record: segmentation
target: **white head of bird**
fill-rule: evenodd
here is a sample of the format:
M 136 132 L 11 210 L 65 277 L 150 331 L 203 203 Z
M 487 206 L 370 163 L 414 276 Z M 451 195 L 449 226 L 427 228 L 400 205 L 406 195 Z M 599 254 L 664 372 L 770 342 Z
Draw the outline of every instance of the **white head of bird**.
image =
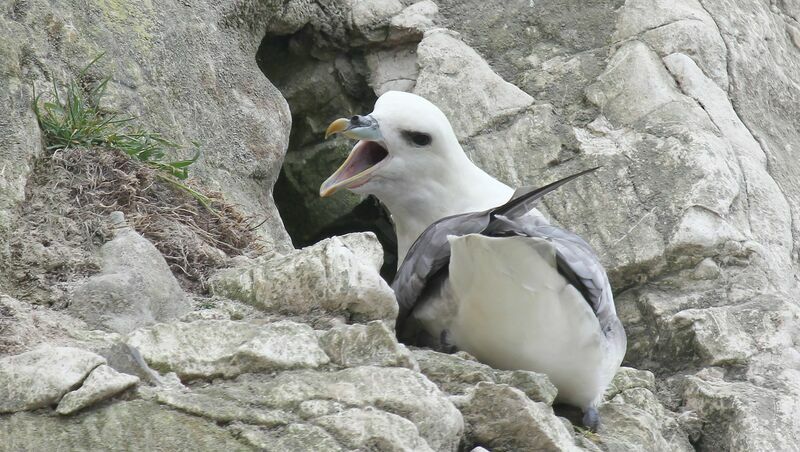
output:
M 337 119 L 327 128 L 326 137 L 338 133 L 358 141 L 343 164 L 321 186 L 319 195 L 326 197 L 343 188 L 362 194 L 376 195 L 389 208 L 398 236 L 399 263 L 419 235 L 433 222 L 446 216 L 487 209 L 504 203 L 513 195 L 513 189 L 495 179 L 476 166 L 465 154 L 447 118 L 441 110 L 428 100 L 410 93 L 389 91 L 379 97 L 371 114 Z

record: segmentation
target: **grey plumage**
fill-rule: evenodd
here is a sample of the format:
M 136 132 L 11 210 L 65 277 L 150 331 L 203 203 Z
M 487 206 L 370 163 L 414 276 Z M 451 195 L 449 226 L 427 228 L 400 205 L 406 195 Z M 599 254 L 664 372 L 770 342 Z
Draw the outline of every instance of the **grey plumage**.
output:
M 407 322 L 416 305 L 425 301 L 424 293 L 446 269 L 450 259 L 450 246 L 447 237 L 478 233 L 489 236 L 505 236 L 516 235 L 549 239 L 555 245 L 558 268 L 562 275 L 583 294 L 597 316 L 603 332 L 607 335 L 615 330 L 619 321 L 610 308 L 613 304 L 610 286 L 605 271 L 590 246 L 577 235 L 532 217 L 525 216 L 543 196 L 566 183 L 598 169 L 594 167 L 539 188 L 526 190 L 503 205 L 480 212 L 468 213 L 444 218 L 434 223 L 425 230 L 411 247 L 392 284 L 399 304 L 399 314 L 397 320 L 397 330 L 403 340 L 415 342 L 414 337 L 408 337 Z M 625 337 L 623 333 L 614 339 L 625 348 Z

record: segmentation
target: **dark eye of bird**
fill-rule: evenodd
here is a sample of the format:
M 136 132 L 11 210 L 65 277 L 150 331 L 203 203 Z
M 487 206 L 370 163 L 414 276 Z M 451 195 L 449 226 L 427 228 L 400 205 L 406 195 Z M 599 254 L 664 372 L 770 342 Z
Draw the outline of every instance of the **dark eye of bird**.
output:
M 420 132 L 404 131 L 403 134 L 404 138 L 412 143 L 417 146 L 426 146 L 430 144 L 432 140 L 431 136 L 428 134 Z

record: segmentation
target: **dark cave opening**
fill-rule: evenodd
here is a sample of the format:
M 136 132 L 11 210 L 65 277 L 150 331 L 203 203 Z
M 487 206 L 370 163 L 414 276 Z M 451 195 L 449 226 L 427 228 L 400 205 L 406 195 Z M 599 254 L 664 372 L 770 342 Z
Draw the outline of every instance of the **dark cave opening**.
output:
M 278 179 L 273 190 L 274 199 L 286 229 L 296 248 L 308 246 L 330 237 L 353 232 L 371 231 L 375 233 L 384 250 L 384 263 L 380 274 L 389 282 L 394 276 L 397 264 L 396 236 L 387 210 L 374 196 L 364 197 L 345 191 L 339 192 L 329 198 L 321 199 L 318 193 L 321 183 L 339 167 L 354 143 L 343 138 L 324 140 L 324 132 L 328 124 L 337 118 L 370 112 L 377 97 L 367 82 L 365 57 L 356 49 L 341 50 L 329 48 L 319 48 L 310 29 L 303 29 L 294 34 L 278 36 L 269 34 L 264 37 L 257 52 L 256 59 L 259 68 L 288 101 L 292 116 L 292 126 L 288 150 Z

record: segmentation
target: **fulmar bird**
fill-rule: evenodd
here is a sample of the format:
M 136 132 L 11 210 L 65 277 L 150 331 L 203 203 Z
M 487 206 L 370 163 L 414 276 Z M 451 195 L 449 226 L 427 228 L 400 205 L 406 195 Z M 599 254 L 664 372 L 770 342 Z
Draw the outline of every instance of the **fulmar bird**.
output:
M 390 91 L 379 97 L 371 114 L 333 121 L 325 136 L 338 133 L 358 141 L 341 167 L 321 185 L 320 196 L 328 196 L 343 187 L 360 194 L 374 194 L 388 207 L 397 231 L 400 266 L 393 285 L 401 308 L 396 330 L 403 341 L 421 342 L 441 348 L 457 348 L 496 368 L 529 370 L 547 374 L 558 390 L 558 401 L 582 408 L 584 424 L 595 430 L 599 421 L 596 408 L 622 360 L 626 347 L 626 336 L 616 313 L 607 274 L 589 245 L 576 235 L 552 225 L 532 206 L 540 197 L 572 179 L 594 170 L 585 171 L 538 189 L 515 191 L 478 168 L 464 153 L 447 118 L 434 104 L 414 94 Z

